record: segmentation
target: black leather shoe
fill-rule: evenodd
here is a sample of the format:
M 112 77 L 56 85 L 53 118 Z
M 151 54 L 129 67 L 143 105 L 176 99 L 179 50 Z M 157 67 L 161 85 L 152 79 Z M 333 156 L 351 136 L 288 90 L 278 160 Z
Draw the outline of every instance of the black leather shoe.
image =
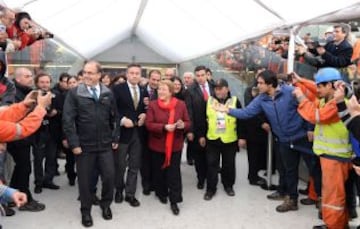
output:
M 170 207 L 174 215 L 178 215 L 180 211 L 177 204 L 175 203 L 171 203 Z
M 215 193 L 211 191 L 207 191 L 204 196 L 204 200 L 208 200 L 207 201 L 212 199 L 215 194 Z
M 102 217 L 106 220 L 111 220 L 112 218 L 112 213 L 110 207 L 105 207 L 107 208 L 103 208 L 102 211 Z
M 115 196 L 115 203 L 122 203 L 124 198 L 123 199 L 123 195 L 122 192 L 118 191 L 116 191 Z
M 225 191 L 228 196 L 235 196 L 235 193 L 232 187 L 228 187 L 224 189 L 226 190 Z
M 3 204 L 2 205 L 3 210 L 4 208 L 5 216 L 11 216 L 15 215 L 15 211 L 8 206 L 7 206 Z
M 357 208 L 350 208 L 348 209 L 349 213 L 349 218 L 352 219 L 359 217 L 358 216 L 356 209 Z
M 204 182 L 198 182 L 197 184 L 197 188 L 200 190 L 204 189 Z
M 145 188 L 147 189 L 143 189 L 143 194 L 147 196 L 151 194 L 151 192 L 150 188 Z
M 316 203 L 316 201 L 309 198 L 303 198 L 305 199 L 301 199 L 300 202 L 302 205 L 315 205 Z
M 74 186 L 75 184 L 75 179 L 69 179 L 69 184 L 70 186 Z
M 34 193 L 37 193 L 38 194 L 42 192 L 42 187 L 38 185 L 36 185 L 34 189 Z
M 159 201 L 163 204 L 167 204 L 167 197 L 159 196 L 158 197 Z
M 126 196 L 125 199 L 125 201 L 129 203 L 132 207 L 136 207 L 140 206 L 140 202 L 134 197 L 132 197 Z
M 57 190 L 61 187 L 51 182 L 49 183 L 45 183 L 41 186 L 44 188 L 55 190 Z
M 90 214 L 82 214 L 82 225 L 85 227 L 89 227 L 93 226 L 93 222 L 92 218 Z
M 100 200 L 96 195 L 94 192 L 92 199 L 92 204 L 98 206 L 100 204 Z
M 194 164 L 194 160 L 193 159 L 189 159 L 188 161 L 187 159 L 187 164 L 191 166 L 195 165 Z
M 265 185 L 266 184 L 266 180 L 262 178 L 259 179 L 251 181 L 249 181 L 250 185 L 254 185 L 258 186 Z
M 313 229 L 327 229 L 327 226 L 325 225 L 316 225 L 318 226 L 313 226 Z

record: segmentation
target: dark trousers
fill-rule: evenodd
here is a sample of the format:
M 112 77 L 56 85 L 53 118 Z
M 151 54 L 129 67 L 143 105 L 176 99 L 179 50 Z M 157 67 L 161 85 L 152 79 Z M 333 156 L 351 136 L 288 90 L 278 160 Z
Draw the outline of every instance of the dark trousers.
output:
M 70 149 L 66 149 L 64 148 L 63 150 L 66 155 L 66 159 L 65 170 L 67 174 L 68 179 L 71 180 L 75 180 L 76 176 L 75 167 L 75 157 L 71 150 Z
M 87 214 L 91 212 L 92 201 L 93 191 L 90 189 L 93 177 L 93 171 L 97 164 L 100 172 L 102 183 L 102 189 L 100 205 L 103 208 L 109 207 L 113 199 L 114 183 L 114 172 L 113 155 L 111 150 L 101 152 L 93 152 L 91 153 L 83 152 L 79 155 L 75 156 L 76 160 L 76 164 L 80 197 L 81 205 L 80 209 L 82 214 Z
M 44 139 L 40 139 L 35 145 L 33 149 L 34 161 L 33 160 L 34 166 L 34 173 L 35 179 L 34 181 L 35 185 L 40 186 L 44 183 L 49 183 L 53 182 L 53 177 L 55 176 L 57 168 L 56 163 L 57 163 L 56 150 L 56 144 L 54 140 L 49 136 L 50 137 Z M 45 158 L 45 171 L 44 169 L 43 162 Z
M 263 169 L 266 169 L 266 165 L 267 155 L 266 157 L 267 151 L 267 141 L 260 142 L 250 141 L 247 140 L 247 146 L 248 166 L 248 180 L 251 182 L 256 182 L 256 181 L 261 178 L 258 176 L 258 172 Z
M 233 186 L 235 182 L 235 176 L 236 172 L 235 167 L 235 156 L 238 149 L 237 142 L 231 143 L 226 144 L 221 142 L 221 140 L 216 140 L 214 141 L 207 141 L 207 184 L 207 191 L 216 192 L 216 188 L 218 181 L 218 174 L 220 159 L 220 155 L 222 160 L 221 171 L 221 180 L 224 188 L 228 188 Z
M 351 169 L 349 173 L 349 177 L 345 184 L 346 196 L 346 205 L 348 209 L 355 208 L 356 208 L 356 182 L 357 176 L 354 169 Z
M 26 193 L 28 201 L 30 201 L 33 199 L 31 193 L 29 189 L 29 180 L 31 172 L 31 163 L 30 154 L 31 146 L 29 145 L 23 145 L 19 144 L 19 145 L 15 142 L 8 145 L 8 151 L 12 156 L 15 163 L 15 165 L 10 184 L 10 187 L 17 189 L 22 192 Z
M 194 142 L 192 141 L 187 141 L 186 155 L 187 161 L 193 161 L 194 159 Z
M 195 169 L 197 174 L 197 178 L 199 183 L 204 184 L 207 174 L 207 165 L 206 154 L 206 150 L 205 148 L 200 146 L 198 138 L 195 138 L 193 143 L 194 151 L 193 158 L 194 156 L 195 165 Z
M 181 152 L 173 152 L 171 158 L 170 166 L 164 169 L 162 168 L 166 154 L 157 152 L 152 152 L 153 158 L 152 163 L 153 167 L 154 183 L 156 195 L 160 197 L 165 197 L 169 196 L 170 202 L 173 203 L 177 203 L 182 202 L 182 184 L 180 167 L 181 159 Z
M 126 196 L 134 197 L 136 192 L 137 180 L 138 172 L 140 168 L 141 164 L 141 141 L 140 136 L 137 129 L 134 129 L 133 134 L 128 144 L 120 143 L 119 146 L 119 151 L 115 153 L 115 186 L 117 191 L 121 192 L 125 189 Z M 127 171 L 126 184 L 124 181 L 124 175 L 127 166 Z
M 314 182 L 315 191 L 318 197 L 321 197 L 321 191 L 322 179 L 322 175 L 319 157 L 317 155 L 313 154 L 301 153 L 302 157 L 309 171 L 310 176 L 313 178 Z
M 140 169 L 141 179 L 142 186 L 144 190 L 152 190 L 153 188 L 152 160 L 152 154 L 148 148 L 146 144 L 146 142 L 144 142 L 142 146 L 142 150 L 141 167 Z

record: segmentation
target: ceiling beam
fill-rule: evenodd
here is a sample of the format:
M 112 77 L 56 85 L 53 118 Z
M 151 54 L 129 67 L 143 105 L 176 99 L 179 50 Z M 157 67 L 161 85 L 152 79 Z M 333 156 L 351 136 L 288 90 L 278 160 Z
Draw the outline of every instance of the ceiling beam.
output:
M 284 18 L 272 9 L 266 5 L 260 0 L 254 0 L 254 2 L 255 2 L 267 11 L 269 12 L 278 18 L 283 21 L 287 21 Z
M 148 2 L 148 0 L 141 0 L 141 1 L 136 17 L 134 21 L 134 23 L 132 27 L 131 34 L 131 36 L 134 36 L 136 32 L 138 25 L 139 24 L 142 17 L 144 11 Z

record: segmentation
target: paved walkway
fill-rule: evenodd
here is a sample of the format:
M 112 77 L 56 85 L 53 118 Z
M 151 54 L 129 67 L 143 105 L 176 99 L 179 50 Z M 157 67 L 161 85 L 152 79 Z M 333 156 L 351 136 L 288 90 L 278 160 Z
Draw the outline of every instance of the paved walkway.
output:
M 237 154 L 237 178 L 235 187 L 236 197 L 228 197 L 219 183 L 218 191 L 215 197 L 210 201 L 203 200 L 204 191 L 196 189 L 196 183 L 194 167 L 189 166 L 183 161 L 182 166 L 183 192 L 184 201 L 180 206 L 180 216 L 174 216 L 171 212 L 169 206 L 161 204 L 154 195 L 146 196 L 142 195 L 141 184 L 138 185 L 137 197 L 142 205 L 137 208 L 130 207 L 126 202 L 112 205 L 113 220 L 109 221 L 102 220 L 100 207 L 95 206 L 92 210 L 94 224 L 93 228 L 117 229 L 122 228 L 171 229 L 176 228 L 187 229 L 217 228 L 226 229 L 307 229 L 317 224 L 322 224 L 317 218 L 317 212 L 314 206 L 307 206 L 299 205 L 299 211 L 279 214 L 274 209 L 280 202 L 267 200 L 266 196 L 269 192 L 263 190 L 256 186 L 250 186 L 247 181 L 247 160 L 246 153 L 243 149 L 242 152 Z M 80 221 L 79 203 L 76 199 L 78 194 L 77 187 L 70 187 L 67 183 L 67 178 L 62 172 L 61 176 L 55 178 L 55 182 L 61 186 L 61 190 L 55 191 L 45 189 L 41 194 L 34 194 L 34 198 L 46 204 L 46 210 L 38 213 L 16 211 L 16 216 L 10 217 L 0 217 L 4 229 L 70 229 L 83 228 Z M 358 219 L 351 222 L 353 226 L 360 224 Z M 61 170 L 63 170 L 63 161 L 61 159 Z M 305 185 L 301 183 L 301 188 Z

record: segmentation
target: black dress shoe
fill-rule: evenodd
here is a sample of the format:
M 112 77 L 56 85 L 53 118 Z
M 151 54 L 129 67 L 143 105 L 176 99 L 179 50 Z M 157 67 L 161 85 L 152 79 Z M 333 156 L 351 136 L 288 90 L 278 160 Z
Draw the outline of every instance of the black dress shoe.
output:
M 51 182 L 49 183 L 45 183 L 41 186 L 44 188 L 55 190 L 57 190 L 61 187 Z
M 159 201 L 163 204 L 167 204 L 167 197 L 159 196 L 158 197 Z
M 112 218 L 112 213 L 110 207 L 105 207 L 107 208 L 103 208 L 102 211 L 102 217 L 106 220 L 111 220 Z
M 94 192 L 92 199 L 92 204 L 98 206 L 100 204 L 100 200 Z
M 212 199 L 215 194 L 215 193 L 211 191 L 207 191 L 204 196 L 204 200 L 208 200 L 207 201 Z
M 148 196 L 149 194 L 150 196 L 151 192 L 150 188 L 145 188 L 147 189 L 143 189 L 143 194 Z
M 90 214 L 82 214 L 82 225 L 85 227 L 89 227 L 93 226 L 93 222 L 92 218 Z
M 136 207 L 140 206 L 140 202 L 134 197 L 132 197 L 126 196 L 125 199 L 125 201 L 129 203 L 132 207 Z
M 69 179 L 69 184 L 70 186 L 74 186 L 75 184 L 75 179 Z
M 197 184 L 197 188 L 200 190 L 204 189 L 204 182 L 198 182 Z
M 15 215 L 15 211 L 8 206 L 7 206 L 3 204 L 2 205 L 3 210 L 4 208 L 5 216 L 11 216 Z
M 187 164 L 191 166 L 195 165 L 194 164 L 194 160 L 190 159 L 188 161 L 187 159 Z
M 178 215 L 180 211 L 177 204 L 175 203 L 171 203 L 170 207 L 174 215 Z
M 115 196 L 115 203 L 122 203 L 124 198 L 123 199 L 123 195 L 122 192 L 118 191 L 116 191 Z
M 38 185 L 36 185 L 34 189 L 34 193 L 37 193 L 38 194 L 42 192 L 42 187 Z
M 235 193 L 232 187 L 228 187 L 224 189 L 226 190 L 225 191 L 228 196 L 235 196 Z
M 265 185 L 266 184 L 266 180 L 262 178 L 252 181 L 249 181 L 250 185 L 254 185 L 258 186 Z

